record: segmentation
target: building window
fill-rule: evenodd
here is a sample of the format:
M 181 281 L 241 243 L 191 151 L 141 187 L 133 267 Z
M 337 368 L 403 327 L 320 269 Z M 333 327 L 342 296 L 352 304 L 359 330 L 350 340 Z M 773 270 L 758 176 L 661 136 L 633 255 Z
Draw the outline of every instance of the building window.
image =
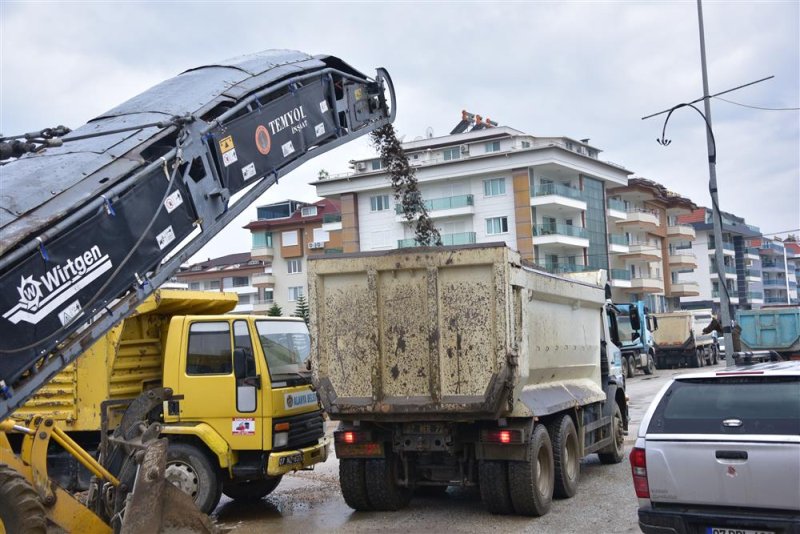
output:
M 251 299 L 249 294 L 242 294 L 238 295 L 238 303 L 239 305 L 243 305 L 250 304 Z
M 272 303 L 274 298 L 274 289 L 272 288 L 265 288 L 263 291 L 263 299 L 265 303 Z
M 389 195 L 370 196 L 371 210 L 374 212 L 388 210 L 389 208 Z
M 230 330 L 228 322 L 198 322 L 191 325 L 189 335 L 186 370 L 186 375 L 230 374 L 232 370 L 232 356 Z
M 371 169 L 374 171 L 381 170 L 382 168 L 382 164 L 381 160 L 377 159 L 379 160 L 372 160 L 371 163 Z
M 283 246 L 294 246 L 298 245 L 298 232 L 295 230 L 290 231 L 282 232 L 281 237 Z
M 304 296 L 304 288 L 305 287 L 301 286 L 288 287 L 288 302 L 294 302 L 298 300 L 298 298 Z
M 250 283 L 249 277 L 245 276 L 233 276 L 232 279 L 232 287 L 249 287 Z
M 210 280 L 208 284 L 208 288 L 212 290 L 216 290 L 220 289 L 221 285 L 220 284 L 220 280 Z
M 521 141 L 521 146 L 523 149 L 532 147 L 531 146 L 531 143 L 528 141 Z
M 448 148 L 443 150 L 443 157 L 444 161 L 448 161 L 460 159 L 461 152 L 459 147 L 454 147 L 452 148 Z
M 288 260 L 287 265 L 288 270 L 288 274 L 296 274 L 302 272 L 302 259 L 294 259 L 292 260 Z
M 321 228 L 314 228 L 313 231 L 313 241 L 319 243 L 329 242 L 329 232 Z
M 252 249 L 268 248 L 273 248 L 272 239 L 272 232 L 254 232 L 251 234 L 252 240 Z
M 495 152 L 499 152 L 500 150 L 500 142 L 498 141 L 492 141 L 494 142 L 489 142 L 485 144 L 485 152 L 488 153 Z
M 487 235 L 495 235 L 499 234 L 508 233 L 508 224 L 507 217 L 495 217 L 486 219 L 486 231 Z
M 489 179 L 483 181 L 484 187 L 484 194 L 486 197 L 495 196 L 500 196 L 505 195 L 505 178 L 498 178 L 496 179 Z
M 189 289 L 192 290 L 200 290 L 200 282 L 190 282 L 189 285 Z
M 317 211 L 317 206 L 307 206 L 301 208 L 301 217 L 309 217 L 316 216 L 318 212 Z

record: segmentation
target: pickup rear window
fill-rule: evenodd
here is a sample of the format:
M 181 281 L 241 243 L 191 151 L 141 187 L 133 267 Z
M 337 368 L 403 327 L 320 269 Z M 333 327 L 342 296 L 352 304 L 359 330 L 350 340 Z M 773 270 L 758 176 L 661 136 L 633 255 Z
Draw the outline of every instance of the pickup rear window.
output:
M 732 376 L 711 378 L 676 380 L 664 395 L 654 413 L 647 431 L 648 434 L 662 434 L 795 435 L 800 435 L 800 376 Z

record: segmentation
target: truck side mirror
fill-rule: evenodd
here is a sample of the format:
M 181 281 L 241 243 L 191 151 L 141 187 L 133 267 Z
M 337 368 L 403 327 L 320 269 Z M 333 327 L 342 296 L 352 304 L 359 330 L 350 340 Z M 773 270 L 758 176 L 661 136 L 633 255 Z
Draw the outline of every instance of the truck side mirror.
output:
M 612 293 L 611 284 L 607 282 L 605 285 L 604 289 L 605 293 L 605 299 L 609 301 L 612 300 Z
M 656 317 L 652 317 L 652 327 L 651 325 L 650 331 L 653 332 L 657 330 L 658 328 L 658 322 Z M 648 317 L 649 320 L 651 317 Z
M 639 315 L 638 309 L 635 305 L 631 305 L 629 309 L 629 314 L 631 326 L 634 330 L 641 330 L 641 318 Z

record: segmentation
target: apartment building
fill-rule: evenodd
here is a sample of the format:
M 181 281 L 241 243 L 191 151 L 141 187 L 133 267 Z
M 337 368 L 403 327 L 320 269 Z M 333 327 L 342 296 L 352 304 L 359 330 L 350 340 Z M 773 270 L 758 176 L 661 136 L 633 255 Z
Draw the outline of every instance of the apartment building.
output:
M 189 290 L 222 291 L 238 293 L 239 303 L 231 313 L 249 313 L 253 311 L 253 307 L 258 298 L 258 289 L 253 285 L 254 277 L 265 270 L 263 261 L 251 258 L 250 252 L 242 252 L 228 255 L 189 265 L 181 268 L 173 280 L 179 284 L 185 284 Z
M 681 275 L 693 272 L 698 264 L 691 247 L 697 236 L 692 226 L 678 223 L 678 217 L 690 214 L 697 207 L 692 201 L 668 190 L 661 184 L 644 178 L 634 177 L 629 179 L 627 185 L 608 188 L 610 266 L 613 279 L 612 294 L 615 302 L 628 302 L 643 300 L 652 311 L 659 312 L 680 309 L 680 298 L 700 295 L 697 281 L 681 279 Z
M 294 200 L 290 200 L 257 207 L 257 219 L 244 226 L 251 232 L 252 245 L 251 256 L 263 263 L 261 271 L 253 276 L 253 284 L 258 290 L 258 298 L 254 304 L 254 313 L 265 313 L 274 303 L 281 307 L 285 316 L 293 315 L 296 311 L 298 298 L 307 296 L 307 259 L 315 255 L 342 252 L 342 226 L 339 201 L 324 199 L 314 203 L 306 203 Z
M 682 306 L 688 309 L 711 308 L 716 312 L 719 308 L 719 293 L 724 283 L 733 313 L 737 308 L 749 309 L 761 307 L 765 302 L 761 256 L 758 248 L 752 243 L 760 237 L 760 228 L 746 223 L 744 219 L 728 213 L 722 212 L 722 247 L 724 262 L 722 275 L 717 271 L 715 257 L 716 246 L 713 229 L 712 212 L 709 208 L 699 208 L 690 214 L 678 217 L 678 222 L 682 224 L 690 224 L 694 227 L 697 237 L 693 244 L 695 256 L 697 260 L 697 268 L 694 272 L 681 274 L 679 278 L 683 281 L 695 281 L 699 287 L 699 295 L 682 297 L 681 302 Z
M 757 249 L 760 256 L 764 296 L 763 300 L 765 305 L 790 304 L 798 304 L 798 273 L 800 269 L 800 256 L 797 243 L 785 243 L 779 240 L 764 237 L 751 240 L 749 244 Z
M 450 135 L 403 142 L 403 147 L 416 171 L 418 186 L 430 215 L 439 230 L 445 245 L 502 242 L 521 253 L 522 258 L 536 263 L 554 272 L 576 271 L 609 267 L 607 228 L 609 214 L 606 203 L 608 187 L 627 184 L 629 171 L 619 165 L 599 159 L 600 150 L 589 144 L 589 139 L 577 140 L 566 137 L 536 137 L 506 126 L 496 127 L 491 123 L 477 121 L 465 126 L 463 121 Z M 318 196 L 341 201 L 342 245 L 344 252 L 371 251 L 416 246 L 413 227 L 404 221 L 380 158 L 351 161 L 353 172 L 329 176 L 314 183 Z

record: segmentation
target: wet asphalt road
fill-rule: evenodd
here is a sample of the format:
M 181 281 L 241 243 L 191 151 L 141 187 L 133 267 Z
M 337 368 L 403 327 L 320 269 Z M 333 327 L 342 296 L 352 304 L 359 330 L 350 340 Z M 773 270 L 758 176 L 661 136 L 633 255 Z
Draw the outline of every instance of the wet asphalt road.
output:
M 615 465 L 601 465 L 595 454 L 583 459 L 578 493 L 572 499 L 554 500 L 550 513 L 540 518 L 490 515 L 483 506 L 477 489 L 450 489 L 445 495 L 438 497 L 415 497 L 407 509 L 396 512 L 355 512 L 346 505 L 341 495 L 338 482 L 338 461 L 334 456 L 314 470 L 285 476 L 279 487 L 270 495 L 256 504 L 238 504 L 224 497 L 213 515 L 218 527 L 230 534 L 241 534 L 253 532 L 343 532 L 426 533 L 433 534 L 456 533 L 515 532 L 546 533 L 638 533 L 637 502 L 632 488 L 627 453 L 634 441 L 638 425 L 652 398 L 671 377 L 688 370 L 658 370 L 651 377 L 639 373 L 627 382 L 627 393 L 630 398 L 630 431 L 626 439 L 626 456 L 622 463 Z M 329 430 L 335 428 L 335 424 L 328 424 Z

